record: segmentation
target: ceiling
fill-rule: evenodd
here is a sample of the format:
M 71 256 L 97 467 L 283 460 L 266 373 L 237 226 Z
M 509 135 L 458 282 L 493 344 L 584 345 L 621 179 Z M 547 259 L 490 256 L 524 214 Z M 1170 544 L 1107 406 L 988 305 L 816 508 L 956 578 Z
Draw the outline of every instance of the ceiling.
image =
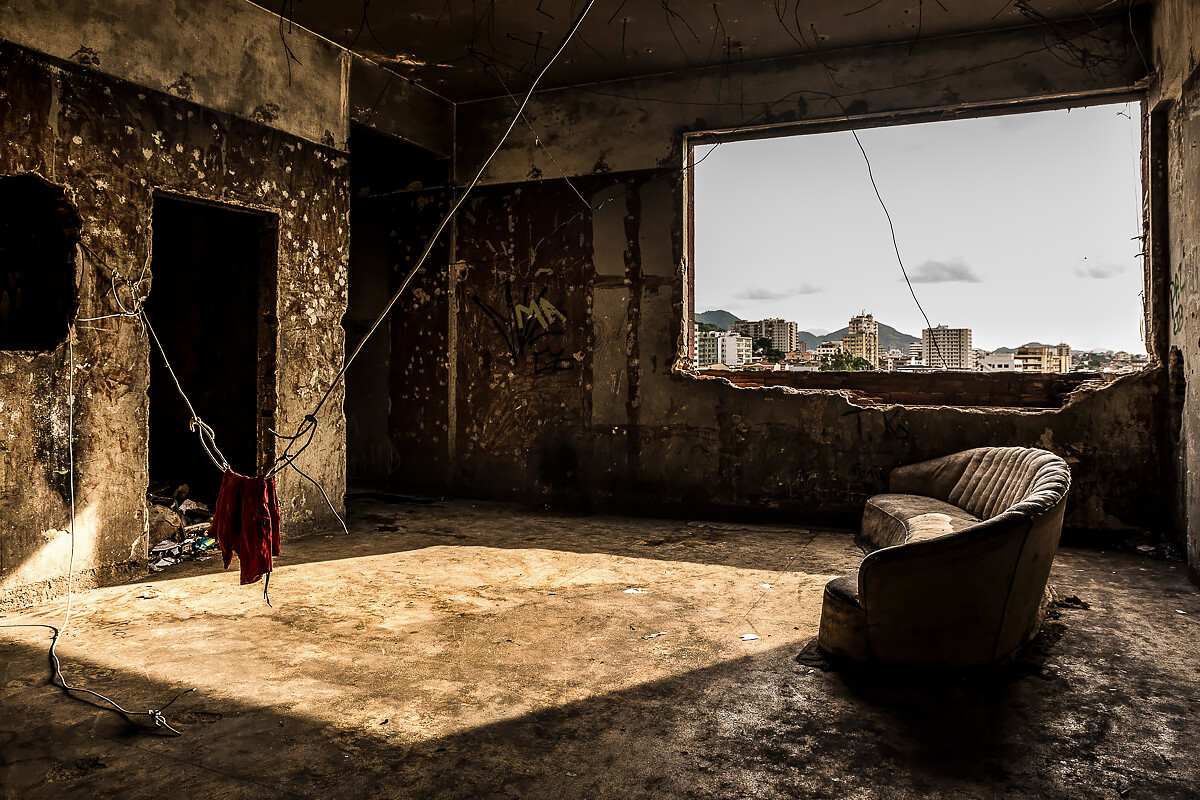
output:
M 1033 24 L 1046 25 L 1048 35 L 1054 35 L 1055 20 L 1075 20 L 1126 13 L 1135 0 L 808 0 L 597 0 L 577 34 L 543 82 L 545 88 L 771 58 L 809 52 L 905 41 L 918 43 L 921 39 Z M 502 95 L 505 83 L 510 92 L 522 91 L 568 31 L 585 0 L 283 0 L 282 16 L 374 60 L 455 102 Z M 264 7 L 280 13 L 279 3 L 259 2 Z

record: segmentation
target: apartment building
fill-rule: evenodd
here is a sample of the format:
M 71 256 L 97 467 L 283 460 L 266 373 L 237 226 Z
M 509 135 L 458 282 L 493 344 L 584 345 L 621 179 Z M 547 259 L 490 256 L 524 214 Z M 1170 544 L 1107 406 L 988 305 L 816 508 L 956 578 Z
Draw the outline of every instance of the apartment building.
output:
M 744 321 L 731 324 L 728 332 L 747 336 L 753 339 L 765 338 L 771 340 L 771 347 L 784 353 L 796 351 L 798 344 L 798 328 L 797 323 L 777 318 L 771 318 L 755 321 Z
M 951 328 L 945 325 L 939 325 L 933 328 L 924 329 L 922 335 L 922 348 L 925 360 L 928 365 L 937 369 L 969 370 L 974 368 L 974 361 L 972 343 L 972 330 L 967 328 Z

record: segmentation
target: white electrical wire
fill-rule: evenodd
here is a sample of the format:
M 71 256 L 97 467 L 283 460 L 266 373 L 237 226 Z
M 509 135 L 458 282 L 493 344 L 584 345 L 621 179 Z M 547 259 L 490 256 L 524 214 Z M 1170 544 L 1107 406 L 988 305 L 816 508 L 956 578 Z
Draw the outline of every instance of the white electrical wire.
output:
M 185 694 L 196 691 L 195 687 L 183 690 L 159 709 L 149 709 L 145 712 L 129 711 L 110 698 L 96 691 L 69 684 L 62 672 L 61 662 L 56 652 L 57 645 L 68 627 L 70 620 L 73 596 L 73 582 L 76 542 L 75 519 L 76 515 L 75 490 L 74 441 L 73 443 L 75 398 L 74 385 L 75 359 L 74 354 L 75 323 L 68 328 L 68 349 L 69 361 L 68 384 L 68 432 L 69 482 L 68 489 L 70 505 L 69 535 L 70 543 L 66 608 L 61 626 L 38 623 L 0 625 L 6 628 L 20 628 L 27 627 L 46 628 L 54 632 L 49 651 L 49 657 L 52 671 L 50 684 L 60 687 L 67 695 L 86 702 L 96 703 L 84 697 L 77 697 L 75 693 L 87 694 L 108 705 L 100 707 L 115 711 L 137 726 L 136 717 L 149 717 L 155 729 L 163 727 L 175 735 L 182 735 L 181 731 L 171 726 L 162 712 Z M 138 725 L 139 728 L 149 730 L 146 726 Z
M 338 383 L 365 345 L 367 341 L 377 330 L 428 258 L 437 240 L 481 178 L 516 126 L 523 118 L 524 111 L 541 80 L 571 41 L 596 1 L 589 0 L 575 20 L 559 46 L 552 54 L 535 77 L 505 131 L 473 177 L 463 190 L 428 241 L 421 255 L 355 348 L 332 379 L 329 386 L 311 413 L 306 416 L 294 435 L 279 437 L 290 440 L 284 452 L 268 475 L 272 475 L 290 464 L 299 453 L 292 455 L 289 450 L 294 442 L 316 427 L 316 416 L 332 394 Z

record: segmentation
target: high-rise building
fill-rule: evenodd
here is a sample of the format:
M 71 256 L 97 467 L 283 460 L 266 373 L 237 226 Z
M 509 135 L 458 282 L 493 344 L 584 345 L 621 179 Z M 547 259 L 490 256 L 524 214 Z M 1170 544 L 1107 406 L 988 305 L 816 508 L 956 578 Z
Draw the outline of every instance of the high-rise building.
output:
M 785 353 L 792 352 L 797 349 L 798 337 L 798 327 L 796 323 L 778 318 L 763 319 L 765 320 L 737 322 L 730 325 L 729 332 L 747 336 L 753 339 L 766 338 L 770 340 L 772 348 Z
M 968 370 L 974 369 L 974 361 L 971 329 L 961 328 L 950 328 L 944 325 L 939 325 L 934 328 L 923 329 L 922 348 L 927 364 L 935 369 Z
M 850 356 L 864 359 L 870 363 L 873 369 L 879 367 L 880 357 L 878 335 L 878 324 L 871 315 L 865 314 L 850 318 L 848 332 L 842 339 L 842 347 Z
M 695 349 L 696 354 L 695 365 L 698 368 L 708 367 L 718 362 L 718 337 L 723 334 L 717 331 L 697 331 Z
M 869 314 L 852 317 L 849 322 L 848 333 L 866 333 L 878 337 L 878 322 L 873 319 L 873 315 Z
M 1064 373 L 1071 372 L 1073 367 L 1071 347 L 1065 343 L 1059 343 L 1055 349 L 1056 367 L 1055 372 Z
M 753 339 L 747 336 L 730 333 L 716 336 L 717 356 L 716 361 L 730 367 L 739 367 L 753 360 Z

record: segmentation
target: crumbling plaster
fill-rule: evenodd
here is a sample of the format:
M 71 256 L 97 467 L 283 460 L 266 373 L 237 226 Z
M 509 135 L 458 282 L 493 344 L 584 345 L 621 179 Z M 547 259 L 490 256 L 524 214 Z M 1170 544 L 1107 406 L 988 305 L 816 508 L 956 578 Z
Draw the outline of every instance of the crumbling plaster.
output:
M 675 167 L 682 163 L 684 135 L 693 132 L 753 132 L 771 135 L 812 130 L 852 117 L 864 124 L 886 124 L 898 114 L 929 110 L 943 117 L 999 110 L 1031 102 L 1062 102 L 1130 92 L 1147 70 L 1129 37 L 1130 21 L 1122 17 L 1098 28 L 1063 26 L 1062 31 L 1076 30 L 1076 46 L 1086 46 L 1094 63 L 1086 69 L 1074 64 L 1043 28 L 1031 27 L 800 56 L 585 85 L 536 93 L 525 114 L 533 127 L 518 125 L 483 175 L 483 182 L 507 183 L 566 174 L 571 176 Z M 511 119 L 513 100 L 506 97 L 458 104 L 456 176 L 461 183 L 470 180 Z
M 610 201 L 593 215 L 573 213 L 580 202 L 563 180 L 482 189 L 457 227 L 456 274 L 458 403 L 457 489 L 469 494 L 685 514 L 797 516 L 851 522 L 868 496 L 886 489 L 887 471 L 898 465 L 979 445 L 1023 445 L 1050 448 L 1070 461 L 1074 478 L 1067 525 L 1098 530 L 1163 529 L 1158 494 L 1147 491 L 1159 469 L 1154 445 L 1163 370 L 1155 368 L 1098 390 L 1080 389 L 1062 409 L 1021 411 L 954 407 L 858 406 L 837 392 L 737 388 L 722 379 L 697 379 L 673 368 L 682 344 L 682 287 L 677 275 L 682 246 L 682 186 L 678 173 L 661 170 L 576 180 L 593 204 Z M 542 295 L 567 317 L 545 328 L 526 318 L 540 338 L 513 358 L 507 341 L 480 308 L 507 308 L 510 285 L 519 307 Z
M 457 340 L 451 372 L 455 375 L 452 486 L 461 493 L 674 513 L 803 515 L 852 522 L 866 497 L 885 488 L 887 471 L 900 464 L 978 445 L 1046 446 L 1070 460 L 1075 480 L 1066 524 L 1077 528 L 1161 530 L 1167 523 L 1156 487 L 1162 468 L 1156 443 L 1164 371 L 1155 368 L 1098 391 L 1081 391 L 1062 409 L 1017 411 L 944 407 L 860 407 L 839 393 L 737 388 L 724 381 L 694 379 L 675 368 L 685 343 L 686 298 L 684 136 L 692 131 L 733 130 L 762 123 L 827 125 L 846 116 L 824 91 L 846 92 L 846 110 L 876 125 L 904 112 L 949 115 L 1135 93 L 1145 69 L 1127 37 L 1128 25 L 1115 23 L 1089 44 L 1114 57 L 1107 69 L 1084 69 L 1048 52 L 1044 30 L 1010 31 L 798 59 L 550 91 L 534 97 L 530 120 L 554 161 L 522 127 L 485 173 L 484 184 L 456 223 L 451 318 Z M 508 98 L 459 105 L 457 175 L 470 176 L 505 124 L 513 104 Z M 545 336 L 517 353 L 484 306 Z M 565 318 L 543 326 L 519 308 L 544 295 Z M 585 195 L 590 211 L 560 177 L 559 167 Z M 823 64 L 837 69 L 831 82 Z
M 92 0 L 8 0 L 0 5 L 0 38 L 61 59 L 330 147 L 347 150 L 350 120 L 447 155 L 451 149 L 453 105 L 447 100 L 294 23 L 280 20 L 277 4 L 271 11 L 246 0 L 107 0 L 100 9 Z
M 81 319 L 118 312 L 109 292 L 115 276 L 144 279 L 138 290 L 153 291 L 149 272 L 153 193 L 160 191 L 265 211 L 279 216 L 277 424 L 284 432 L 298 427 L 341 363 L 349 230 L 348 170 L 342 153 L 279 132 L 5 44 L 0 45 L 0 124 L 5 140 L 0 152 L 0 174 L 34 172 L 66 188 L 83 221 L 78 272 Z M 76 571 L 80 583 L 103 582 L 146 566 L 146 536 L 148 339 L 136 321 L 114 318 L 78 324 L 75 352 Z M 0 352 L 0 531 L 0 605 L 28 602 L 58 591 L 65 582 L 68 553 L 67 344 L 45 354 Z M 326 485 L 338 506 L 345 479 L 344 425 L 340 389 L 323 411 L 315 442 L 297 464 Z M 294 535 L 332 521 L 319 491 L 286 470 L 279 478 L 285 532 Z M 253 471 L 253 465 L 233 465 L 241 471 Z
M 1166 242 L 1155 246 L 1155 277 L 1161 289 L 1151 295 L 1160 298 L 1159 323 L 1165 330 L 1156 339 L 1165 340 L 1171 352 L 1177 352 L 1182 371 L 1178 378 L 1185 381 L 1181 413 L 1168 421 L 1179 429 L 1169 431 L 1165 441 L 1175 443 L 1176 451 L 1171 454 L 1172 482 L 1183 510 L 1179 522 L 1185 529 L 1188 563 L 1194 579 L 1200 581 L 1200 373 L 1200 268 L 1198 262 L 1200 239 L 1200 178 L 1195 167 L 1195 155 L 1200 143 L 1200 90 L 1197 58 L 1200 53 L 1200 6 L 1186 0 L 1163 0 L 1155 5 L 1151 37 L 1156 78 L 1149 97 L 1148 107 L 1165 116 L 1165 168 L 1159 178 L 1166 177 L 1165 208 L 1151 208 L 1151 215 L 1162 215 L 1155 228 L 1166 233 Z

